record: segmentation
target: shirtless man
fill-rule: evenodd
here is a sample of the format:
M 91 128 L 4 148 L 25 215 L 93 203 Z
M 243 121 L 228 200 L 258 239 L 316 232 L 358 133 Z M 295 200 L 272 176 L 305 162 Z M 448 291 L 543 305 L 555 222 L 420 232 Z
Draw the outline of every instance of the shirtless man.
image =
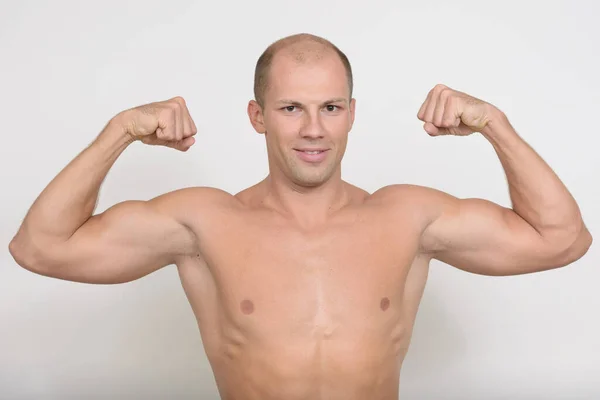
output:
M 9 248 L 19 265 L 35 273 L 69 281 L 105 284 L 129 282 L 174 263 L 197 320 L 221 398 L 232 400 L 269 399 L 387 400 L 398 399 L 400 374 L 432 257 L 471 273 L 490 275 L 524 274 L 564 266 L 584 256 L 592 240 L 573 197 L 546 163 L 514 131 L 505 115 L 493 105 L 439 84 L 432 89 L 417 114 L 429 135 L 481 133 L 494 147 L 506 172 L 513 206 L 511 210 L 481 199 L 459 199 L 434 189 L 413 185 L 390 185 L 371 194 L 342 180 L 340 166 L 355 113 L 350 65 L 336 46 L 318 37 L 303 34 L 285 38 L 271 45 L 256 66 L 255 99 L 248 103 L 248 114 L 253 128 L 266 137 L 270 172 L 264 180 L 235 195 L 210 187 L 184 188 L 147 201 L 126 201 L 93 216 L 101 183 L 118 156 L 134 141 L 186 151 L 193 145 L 196 128 L 182 97 L 125 110 L 112 118 L 94 142 L 57 175 L 33 204 Z

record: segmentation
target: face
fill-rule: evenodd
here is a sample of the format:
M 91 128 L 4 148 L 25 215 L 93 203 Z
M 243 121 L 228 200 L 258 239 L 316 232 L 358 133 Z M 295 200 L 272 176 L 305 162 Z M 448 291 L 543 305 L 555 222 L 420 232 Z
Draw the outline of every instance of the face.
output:
M 249 103 L 248 110 L 253 125 L 257 132 L 265 134 L 271 175 L 283 176 L 299 186 L 308 187 L 319 186 L 328 180 L 336 173 L 341 177 L 340 166 L 346 147 L 348 135 L 354 120 L 355 99 L 350 100 L 348 83 L 344 66 L 336 55 L 324 55 L 322 59 L 300 63 L 289 57 L 276 55 L 272 63 L 269 76 L 269 86 L 265 94 L 263 110 L 254 100 Z

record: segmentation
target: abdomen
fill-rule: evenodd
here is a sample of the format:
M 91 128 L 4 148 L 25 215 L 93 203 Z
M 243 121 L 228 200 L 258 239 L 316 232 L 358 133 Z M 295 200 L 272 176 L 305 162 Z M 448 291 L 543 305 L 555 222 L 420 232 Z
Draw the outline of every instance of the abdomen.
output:
M 329 341 L 294 342 L 274 341 L 263 347 L 248 345 L 246 350 L 239 352 L 233 360 L 226 355 L 227 351 L 211 361 L 217 383 L 223 399 L 247 400 L 251 399 L 272 400 L 278 399 L 295 400 L 305 399 L 350 400 L 379 400 L 398 399 L 399 358 L 389 347 L 357 341 L 327 340 Z

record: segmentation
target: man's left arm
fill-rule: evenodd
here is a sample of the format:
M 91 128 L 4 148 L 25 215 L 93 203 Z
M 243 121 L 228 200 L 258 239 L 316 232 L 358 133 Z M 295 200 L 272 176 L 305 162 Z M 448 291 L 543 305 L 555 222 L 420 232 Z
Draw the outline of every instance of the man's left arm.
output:
M 499 157 L 507 178 L 512 206 L 512 210 L 482 199 L 460 199 L 432 189 L 425 196 L 431 212 L 431 218 L 423 232 L 421 244 L 422 250 L 437 259 L 461 269 L 475 273 L 489 275 L 514 275 L 542 271 L 567 265 L 582 257 L 586 253 L 592 242 L 592 238 L 584 223 L 577 203 L 563 183 L 549 166 L 515 131 L 504 114 L 493 105 L 438 84 L 431 92 L 418 113 L 418 117 L 425 122 L 424 129 L 432 136 L 448 134 L 462 136 L 478 131 L 490 142 Z

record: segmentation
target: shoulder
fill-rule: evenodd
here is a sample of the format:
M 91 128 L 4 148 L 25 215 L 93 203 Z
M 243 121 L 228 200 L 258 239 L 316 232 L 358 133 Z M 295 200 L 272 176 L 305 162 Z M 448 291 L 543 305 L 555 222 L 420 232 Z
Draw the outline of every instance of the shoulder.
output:
M 168 192 L 151 199 L 148 203 L 152 205 L 157 211 L 169 214 L 179 220 L 184 221 L 194 216 L 217 213 L 222 210 L 226 212 L 242 205 L 233 195 L 223 190 L 211 187 L 187 187 Z
M 434 188 L 411 184 L 396 184 L 383 187 L 376 191 L 370 196 L 369 201 L 374 204 L 383 208 L 391 215 L 400 215 L 404 216 L 408 214 L 419 219 L 425 225 L 427 225 L 439 217 L 448 207 L 452 207 L 458 199 L 450 194 Z
M 383 204 L 398 204 L 399 201 L 403 204 L 416 202 L 420 203 L 423 202 L 427 203 L 440 201 L 450 195 L 440 190 L 429 187 L 411 184 L 395 184 L 383 187 L 374 192 L 370 197 L 372 201 L 379 202 Z
M 198 204 L 199 201 L 201 204 L 214 203 L 226 203 L 233 202 L 235 199 L 233 195 L 223 190 L 211 187 L 187 187 L 185 188 L 177 189 L 163 194 L 154 198 L 150 201 L 158 200 L 161 202 L 168 203 L 173 206 L 179 206 L 186 203 Z

